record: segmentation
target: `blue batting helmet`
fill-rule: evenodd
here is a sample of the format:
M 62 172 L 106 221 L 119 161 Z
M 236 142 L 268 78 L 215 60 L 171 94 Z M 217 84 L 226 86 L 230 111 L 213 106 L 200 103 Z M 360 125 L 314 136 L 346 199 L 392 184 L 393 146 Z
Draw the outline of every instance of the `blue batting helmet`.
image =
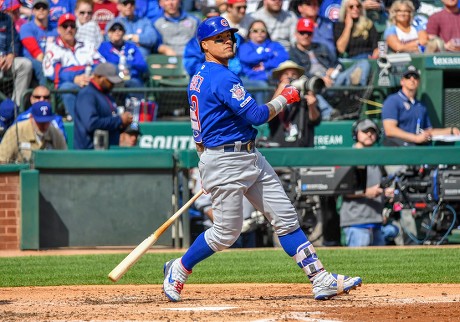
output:
M 230 27 L 228 22 L 225 18 L 218 16 L 212 17 L 205 20 L 199 24 L 197 31 L 197 38 L 200 43 L 204 40 L 226 31 L 231 31 L 232 34 L 238 31 L 238 29 Z

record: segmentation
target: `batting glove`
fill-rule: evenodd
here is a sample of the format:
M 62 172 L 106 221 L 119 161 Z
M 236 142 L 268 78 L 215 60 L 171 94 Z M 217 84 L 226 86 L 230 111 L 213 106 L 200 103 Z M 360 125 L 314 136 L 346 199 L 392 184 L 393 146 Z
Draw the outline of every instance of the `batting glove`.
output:
M 291 85 L 287 85 L 283 90 L 280 95 L 287 99 L 287 104 L 292 104 L 292 103 L 300 101 L 300 94 L 298 90 L 293 86 Z

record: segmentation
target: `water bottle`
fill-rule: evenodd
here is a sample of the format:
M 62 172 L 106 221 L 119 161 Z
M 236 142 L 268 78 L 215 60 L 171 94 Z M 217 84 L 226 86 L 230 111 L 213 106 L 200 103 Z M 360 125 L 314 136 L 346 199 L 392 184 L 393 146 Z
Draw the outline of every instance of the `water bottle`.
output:
M 338 75 L 341 71 L 342 69 L 342 67 L 339 63 L 334 70 L 332 72 L 330 76 L 331 79 L 334 80 L 336 79 Z
M 85 75 L 88 77 L 90 77 L 92 72 L 92 66 L 89 64 L 87 64 L 85 68 Z
M 130 78 L 129 72 L 127 64 L 126 57 L 122 51 L 121 53 L 118 66 L 119 72 L 119 77 L 126 81 L 127 80 L 131 79 Z

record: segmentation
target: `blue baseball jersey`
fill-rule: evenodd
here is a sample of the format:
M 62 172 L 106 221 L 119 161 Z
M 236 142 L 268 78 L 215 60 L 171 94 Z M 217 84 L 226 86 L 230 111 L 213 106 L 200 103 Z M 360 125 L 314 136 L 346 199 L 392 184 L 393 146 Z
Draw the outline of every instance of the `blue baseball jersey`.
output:
M 382 109 L 382 120 L 389 119 L 398 121 L 398 127 L 403 130 L 410 133 L 417 134 L 417 130 L 420 129 L 426 130 L 432 128 L 432 127 L 426 107 L 419 101 L 415 99 L 413 103 L 406 97 L 402 91 L 388 96 L 386 100 L 384 101 Z
M 269 115 L 269 111 L 266 105 L 258 106 L 250 94 L 246 91 L 240 78 L 232 72 L 226 66 L 216 63 L 206 61 L 191 79 L 188 89 L 188 96 L 190 107 L 190 114 L 194 140 L 198 143 L 202 143 L 206 147 L 214 147 L 233 143 L 239 141 L 244 142 L 256 139 L 257 131 L 252 125 L 260 125 L 267 121 Z

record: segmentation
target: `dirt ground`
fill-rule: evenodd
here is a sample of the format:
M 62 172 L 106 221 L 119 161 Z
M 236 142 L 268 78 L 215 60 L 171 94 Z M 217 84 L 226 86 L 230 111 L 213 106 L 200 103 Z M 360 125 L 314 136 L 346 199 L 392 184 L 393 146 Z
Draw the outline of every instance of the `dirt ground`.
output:
M 315 301 L 312 297 L 310 284 L 241 284 L 199 285 L 187 284 L 183 291 L 183 301 L 178 303 L 168 302 L 162 293 L 160 285 L 114 285 L 100 286 L 76 286 L 0 288 L 0 321 L 227 321 L 324 321 L 460 321 L 460 284 L 366 284 L 350 293 L 339 296 L 329 301 Z M 3 252 L 0 256 L 17 256 Z M 30 255 L 22 251 L 20 255 Z

